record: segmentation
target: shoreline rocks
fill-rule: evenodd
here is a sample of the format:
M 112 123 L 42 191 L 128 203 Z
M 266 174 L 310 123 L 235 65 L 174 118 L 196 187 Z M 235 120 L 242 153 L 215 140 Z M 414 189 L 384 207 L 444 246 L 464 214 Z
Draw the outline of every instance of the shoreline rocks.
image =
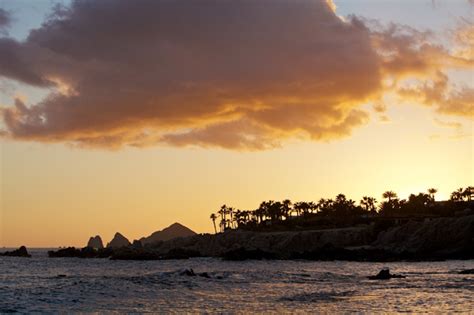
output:
M 91 247 L 85 247 L 81 249 L 73 247 L 69 247 L 65 248 L 61 248 L 56 251 L 48 251 L 48 256 L 51 258 L 73 257 L 78 258 L 109 258 L 113 254 L 112 250 L 107 248 L 99 249 L 95 249 Z
M 54 252 L 51 257 L 58 255 L 68 255 L 72 257 L 110 257 L 114 259 L 135 260 L 186 259 L 193 257 L 218 257 L 228 260 L 240 261 L 250 259 L 297 259 L 330 261 L 334 260 L 387 262 L 392 261 L 436 261 L 450 259 L 474 259 L 474 215 L 461 217 L 438 218 L 427 221 L 412 221 L 397 225 L 389 225 L 383 228 L 378 225 L 368 225 L 337 229 L 276 232 L 257 232 L 237 230 L 212 235 L 204 234 L 158 242 L 153 244 L 144 244 L 136 242 L 132 245 L 118 233 L 105 252 L 81 249 L 65 250 L 61 253 Z M 109 247 L 116 244 L 115 239 L 119 240 L 120 245 L 129 244 L 121 247 Z
M 3 253 L 0 253 L 0 256 L 17 257 L 25 257 L 30 258 L 31 256 L 28 252 L 25 246 L 21 246 L 21 247 L 17 249 L 12 251 L 8 251 Z

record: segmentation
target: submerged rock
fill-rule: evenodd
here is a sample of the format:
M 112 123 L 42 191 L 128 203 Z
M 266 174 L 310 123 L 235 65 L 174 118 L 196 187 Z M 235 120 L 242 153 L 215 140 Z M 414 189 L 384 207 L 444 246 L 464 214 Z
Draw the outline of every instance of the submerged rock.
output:
M 212 277 L 206 272 L 201 272 L 203 273 L 199 273 L 198 276 L 210 279 Z
M 93 248 L 96 249 L 102 249 L 104 248 L 102 240 L 100 236 L 98 235 L 95 236 L 90 238 L 88 242 L 87 247 Z
M 112 240 L 107 244 L 107 248 L 117 248 L 130 246 L 131 244 L 128 239 L 121 234 L 122 233 L 117 232 Z
M 2 254 L 0 254 L 0 256 L 4 256 L 19 257 L 31 257 L 31 256 L 28 252 L 25 246 L 21 246 L 20 248 L 12 251 L 8 251 Z
M 190 269 L 186 269 L 180 272 L 180 275 L 191 276 L 196 276 L 196 275 L 192 268 Z
M 369 276 L 368 279 L 373 280 L 387 280 L 393 278 L 406 278 L 403 275 L 391 274 L 389 268 L 383 268 L 378 274 L 374 276 Z

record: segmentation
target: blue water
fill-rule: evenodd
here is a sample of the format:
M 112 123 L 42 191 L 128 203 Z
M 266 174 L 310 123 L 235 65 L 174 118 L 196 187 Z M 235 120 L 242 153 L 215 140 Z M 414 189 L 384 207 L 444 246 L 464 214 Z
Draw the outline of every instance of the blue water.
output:
M 158 312 L 343 312 L 351 311 L 404 312 L 474 312 L 474 276 L 456 274 L 458 270 L 474 268 L 474 261 L 375 263 L 340 262 L 278 261 L 261 261 L 227 262 L 218 259 L 204 258 L 185 260 L 153 261 L 112 261 L 104 259 L 47 258 L 46 251 L 35 250 L 31 259 L 10 257 L 0 257 L 0 312 L 66 312 L 77 311 Z M 376 273 L 386 265 L 392 272 L 407 275 L 406 279 L 393 279 L 386 281 L 370 281 L 365 277 Z M 192 268 L 196 273 L 207 272 L 211 278 L 181 275 L 182 270 Z

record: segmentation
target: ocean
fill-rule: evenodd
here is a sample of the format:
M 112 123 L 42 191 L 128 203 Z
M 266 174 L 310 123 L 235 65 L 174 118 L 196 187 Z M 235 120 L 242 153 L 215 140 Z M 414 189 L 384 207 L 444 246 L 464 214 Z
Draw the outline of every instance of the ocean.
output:
M 46 250 L 30 250 L 33 258 L 0 257 L 0 313 L 11 312 L 159 312 L 258 313 L 353 312 L 474 312 L 474 275 L 456 274 L 460 270 L 474 268 L 474 261 L 366 263 L 357 262 L 271 261 L 253 261 L 233 262 L 210 258 L 195 258 L 187 260 L 143 261 L 115 261 L 104 259 L 48 258 Z M 389 267 L 392 273 L 405 275 L 406 279 L 393 279 L 382 281 L 367 280 L 367 276 L 375 274 L 384 267 Z M 195 272 L 195 276 L 185 273 L 191 269 Z

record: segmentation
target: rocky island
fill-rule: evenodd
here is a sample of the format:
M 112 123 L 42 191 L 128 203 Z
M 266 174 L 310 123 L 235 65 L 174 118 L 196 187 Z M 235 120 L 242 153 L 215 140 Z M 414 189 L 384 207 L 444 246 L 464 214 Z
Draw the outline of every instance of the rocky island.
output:
M 21 246 L 21 247 L 17 249 L 12 251 L 8 251 L 3 253 L 0 253 L 0 256 L 20 257 L 31 257 L 31 256 L 28 252 L 25 246 Z

